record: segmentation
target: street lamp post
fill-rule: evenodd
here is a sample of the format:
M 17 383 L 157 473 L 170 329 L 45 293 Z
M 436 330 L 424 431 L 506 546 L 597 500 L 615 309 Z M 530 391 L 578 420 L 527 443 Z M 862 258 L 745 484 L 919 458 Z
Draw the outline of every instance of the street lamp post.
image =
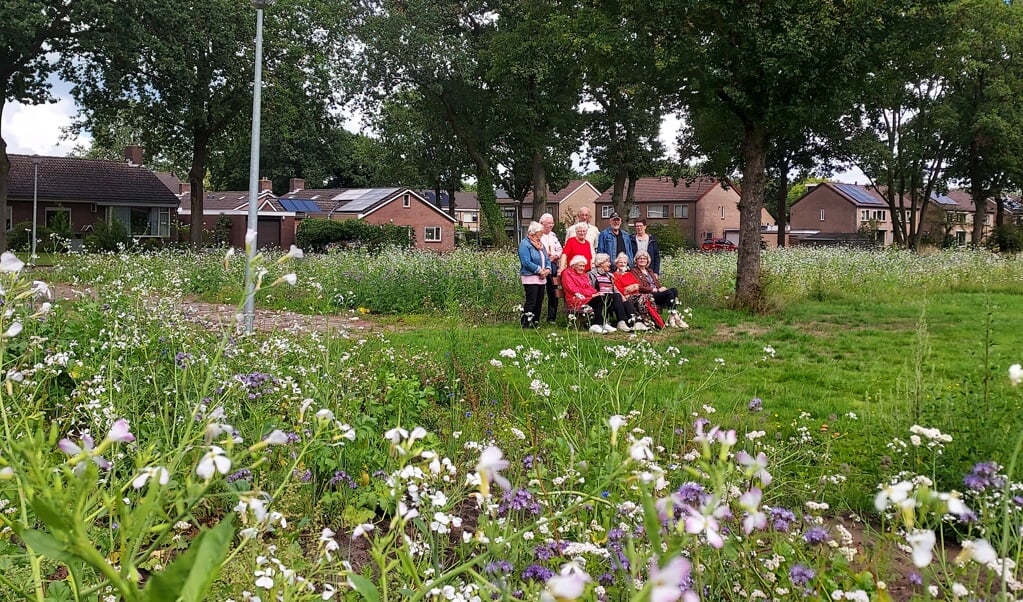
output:
M 38 170 L 40 159 L 37 155 L 33 155 L 32 160 L 34 171 L 33 201 L 32 212 L 32 223 L 30 253 L 30 265 L 35 265 L 37 232 L 38 208 Z
M 251 0 L 256 12 L 255 64 L 253 94 L 251 139 L 250 158 L 249 201 L 247 221 L 246 249 L 247 253 L 246 274 L 246 293 L 244 309 L 245 332 L 249 334 L 253 333 L 255 308 L 254 304 L 255 282 L 254 266 L 257 243 L 258 221 L 258 203 L 260 135 L 261 96 L 262 76 L 262 43 L 263 11 L 267 0 Z

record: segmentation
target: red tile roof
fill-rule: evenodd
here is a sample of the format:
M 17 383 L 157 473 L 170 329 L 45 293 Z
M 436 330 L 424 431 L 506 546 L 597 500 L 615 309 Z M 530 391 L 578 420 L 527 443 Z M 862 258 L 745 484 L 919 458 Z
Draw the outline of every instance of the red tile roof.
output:
M 34 184 L 38 181 L 38 197 L 39 201 L 62 202 L 84 202 L 110 205 L 159 206 L 178 207 L 178 199 L 151 170 L 140 166 L 130 166 L 125 162 L 64 157 L 32 156 L 11 154 L 9 158 L 11 163 L 8 193 L 8 200 L 32 200 L 34 192 Z M 39 161 L 37 178 L 34 162 Z
M 636 184 L 634 199 L 638 203 L 668 201 L 696 202 L 708 192 L 721 184 L 717 179 L 708 177 L 699 177 L 694 180 L 681 179 L 676 182 L 666 177 L 649 177 L 639 179 Z M 595 203 L 608 203 L 612 202 L 613 187 L 603 192 Z

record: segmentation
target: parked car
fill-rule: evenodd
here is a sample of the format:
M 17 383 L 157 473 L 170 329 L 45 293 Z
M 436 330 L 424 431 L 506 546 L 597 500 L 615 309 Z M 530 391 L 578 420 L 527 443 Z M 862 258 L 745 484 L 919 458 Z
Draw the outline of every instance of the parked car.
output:
M 737 246 L 733 242 L 725 238 L 715 238 L 713 239 L 705 239 L 700 246 L 700 250 L 705 251 L 737 251 Z

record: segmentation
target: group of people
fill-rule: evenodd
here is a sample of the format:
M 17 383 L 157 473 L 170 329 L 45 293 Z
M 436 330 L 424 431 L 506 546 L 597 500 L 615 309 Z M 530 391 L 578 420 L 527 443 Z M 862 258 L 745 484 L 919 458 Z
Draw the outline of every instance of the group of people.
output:
M 591 211 L 584 207 L 578 211 L 579 222 L 568 229 L 564 246 L 553 231 L 554 217 L 548 213 L 529 225 L 526 236 L 519 244 L 520 274 L 525 293 L 521 322 L 523 328 L 535 328 L 541 324 L 544 297 L 547 298 L 547 322 L 557 321 L 559 280 L 568 308 L 574 312 L 591 313 L 590 333 L 603 334 L 619 331 L 627 332 L 648 330 L 647 320 L 657 327 L 663 326 L 657 309 L 676 305 L 677 289 L 664 287 L 659 280 L 660 255 L 656 239 L 646 232 L 646 222 L 641 219 L 636 220 L 634 235 L 621 228 L 622 218 L 616 213 L 611 214 L 608 228 L 600 230 L 590 223 Z

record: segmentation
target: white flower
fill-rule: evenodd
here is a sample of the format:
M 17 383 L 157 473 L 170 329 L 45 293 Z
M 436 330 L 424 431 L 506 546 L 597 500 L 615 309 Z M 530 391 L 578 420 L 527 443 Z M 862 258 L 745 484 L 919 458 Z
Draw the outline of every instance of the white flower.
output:
M 160 467 L 144 467 L 140 473 L 132 482 L 133 489 L 141 489 L 151 478 L 155 478 L 162 487 L 169 482 L 169 473 L 166 468 Z
M 16 321 L 16 322 L 11 323 L 7 330 L 3 333 L 3 337 L 12 338 L 20 334 L 23 329 L 22 323 Z
M 288 436 L 282 431 L 278 429 L 274 429 L 264 440 L 268 445 L 283 445 L 288 443 Z
M 247 229 L 244 240 L 245 242 L 246 250 L 256 243 L 257 237 L 257 230 Z
M 294 273 L 290 273 L 281 277 L 281 280 L 286 283 L 293 286 L 297 284 L 297 275 Z
M 231 460 L 226 455 L 223 449 L 217 446 L 211 446 L 210 451 L 205 454 L 200 461 L 196 469 L 196 474 L 202 478 L 208 480 L 217 472 L 221 474 L 226 474 L 231 468 Z
M 284 259 L 304 259 L 304 253 L 301 249 L 294 245 L 291 245 L 289 251 L 284 257 Z
M 32 295 L 39 297 L 44 297 L 48 299 L 52 299 L 52 294 L 49 287 L 47 283 L 37 280 L 33 281 L 33 285 L 31 291 Z
M 646 461 L 652 461 L 655 457 L 650 448 L 652 441 L 649 437 L 645 437 L 633 443 L 630 449 L 630 457 L 637 462 Z
M 611 435 L 612 445 L 615 445 L 617 440 L 617 435 L 621 427 L 626 424 L 626 418 L 621 415 L 614 415 L 609 418 L 608 422 L 611 429 Z
M 353 540 L 357 539 L 363 536 L 370 531 L 374 529 L 374 525 L 369 523 L 365 523 L 357 526 L 353 531 L 351 538 Z
M 1023 380 L 1023 367 L 1019 364 L 1014 364 L 1009 367 L 1008 373 L 1011 384 L 1015 386 L 1020 384 Z
M 935 534 L 932 530 L 920 529 L 915 529 L 906 536 L 907 543 L 912 547 L 912 560 L 915 566 L 922 568 L 928 566 L 931 562 L 933 558 L 933 548 L 936 542 L 936 538 Z
M 886 487 L 879 492 L 875 498 L 875 507 L 879 512 L 883 512 L 889 504 L 899 504 L 907 499 L 913 485 L 910 481 L 902 481 Z
M 497 446 L 490 446 L 483 451 L 476 467 L 476 471 L 480 478 L 480 490 L 484 497 L 489 496 L 489 482 L 495 482 L 503 489 L 507 491 L 511 489 L 511 485 L 508 479 L 499 473 L 511 464 L 503 458 L 503 453 Z
M 12 253 L 8 251 L 0 255 L 0 272 L 6 273 L 17 272 L 21 271 L 25 264 Z
M 579 566 L 573 563 L 568 563 L 561 570 L 560 574 L 551 577 L 547 582 L 547 587 L 541 599 L 548 600 L 567 601 L 576 600 L 582 596 L 588 583 L 592 580 Z
M 683 582 L 687 580 L 691 569 L 690 562 L 678 555 L 662 568 L 658 568 L 655 563 L 650 572 L 650 582 L 652 586 L 650 597 L 651 602 L 674 602 L 683 597 Z
M 956 559 L 956 563 L 963 564 L 966 560 L 971 559 L 981 564 L 986 565 L 997 560 L 998 556 L 996 551 L 986 539 L 977 539 L 972 541 L 968 540 L 963 542 L 963 550 Z

